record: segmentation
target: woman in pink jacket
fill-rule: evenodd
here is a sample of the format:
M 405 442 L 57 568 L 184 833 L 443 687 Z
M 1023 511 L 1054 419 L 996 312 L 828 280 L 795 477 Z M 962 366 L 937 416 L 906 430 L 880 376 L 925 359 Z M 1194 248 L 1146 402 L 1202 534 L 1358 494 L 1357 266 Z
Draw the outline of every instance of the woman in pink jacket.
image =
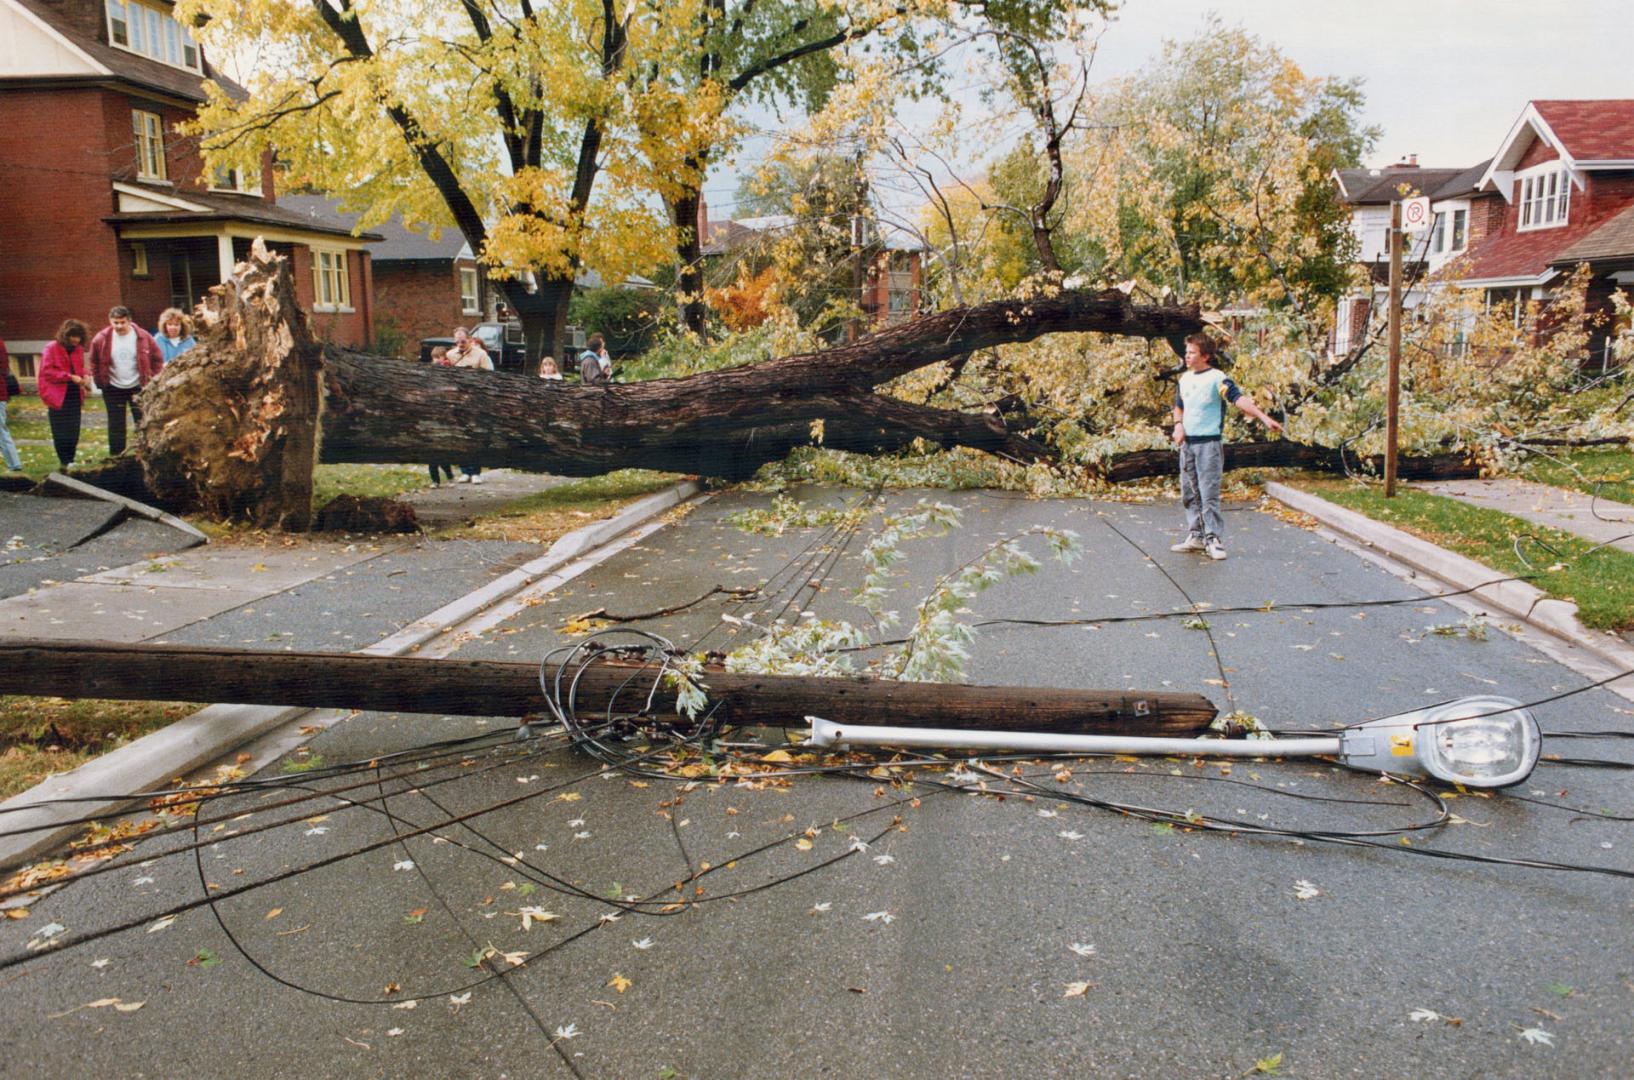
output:
M 65 321 L 43 352 L 37 382 L 39 395 L 48 409 L 48 418 L 56 453 L 65 472 L 74 462 L 80 435 L 81 413 L 84 396 L 93 383 L 86 371 L 84 349 L 87 333 L 84 323 L 70 318 Z

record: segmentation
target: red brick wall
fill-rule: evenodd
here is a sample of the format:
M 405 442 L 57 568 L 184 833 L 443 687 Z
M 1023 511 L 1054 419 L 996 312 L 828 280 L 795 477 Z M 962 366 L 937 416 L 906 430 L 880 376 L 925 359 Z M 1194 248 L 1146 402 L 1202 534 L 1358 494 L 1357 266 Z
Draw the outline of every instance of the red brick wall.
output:
M 353 311 L 347 312 L 313 311 L 314 287 L 312 272 L 313 259 L 311 249 L 304 245 L 295 245 L 293 249 L 293 272 L 298 301 L 309 314 L 312 331 L 319 339 L 352 348 L 363 349 L 369 345 L 372 335 L 368 294 L 367 253 L 354 251 L 346 252 Z
M 1556 150 L 1550 147 L 1540 138 L 1536 137 L 1515 167 L 1516 172 L 1551 161 L 1558 160 L 1559 156 Z
M 1626 173 L 1591 173 L 1587 175 L 1586 190 L 1580 191 L 1574 189 L 1572 193 L 1573 205 L 1569 208 L 1573 224 L 1578 221 L 1579 201 L 1587 215 L 1585 221 L 1591 223 L 1601 222 L 1621 211 L 1634 201 L 1634 169 Z
M 122 300 L 116 237 L 102 218 L 113 211 L 103 90 L 89 89 L 0 89 L 0 174 L 6 185 L 0 204 L 0 335 L 11 341 L 48 339 L 64 319 L 73 317 L 101 326 L 108 309 Z M 124 144 L 131 144 L 128 110 L 125 117 Z
M 1493 193 L 1479 196 L 1472 199 L 1468 242 L 1471 250 L 1483 239 L 1502 231 L 1508 210 L 1508 204 L 1501 194 Z
M 392 262 L 377 263 L 373 269 L 376 308 L 375 321 L 377 328 L 389 321 L 405 339 L 400 353 L 407 358 L 418 358 L 421 338 L 448 336 L 456 326 L 470 326 L 483 320 L 483 315 L 468 315 L 462 311 L 457 266 L 454 262 Z M 474 269 L 474 262 L 458 264 Z

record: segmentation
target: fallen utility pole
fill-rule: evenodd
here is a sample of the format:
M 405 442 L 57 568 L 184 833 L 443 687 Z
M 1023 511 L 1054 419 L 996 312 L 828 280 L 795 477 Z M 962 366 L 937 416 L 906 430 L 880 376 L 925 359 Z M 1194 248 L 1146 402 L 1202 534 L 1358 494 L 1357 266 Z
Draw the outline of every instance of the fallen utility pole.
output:
M 548 715 L 537 664 L 498 661 L 412 658 L 311 652 L 280 652 L 189 646 L 12 639 L 0 642 L 0 693 L 120 700 L 197 701 L 410 713 L 518 717 Z M 832 678 L 739 674 L 706 667 L 704 674 L 713 722 L 734 726 L 804 727 L 813 712 L 839 723 L 888 723 L 895 726 L 1079 733 L 1182 735 L 1204 731 L 1217 714 L 1214 705 L 1201 694 L 992 686 L 888 681 L 866 677 Z M 574 669 L 576 710 L 586 718 L 637 712 L 644 706 L 654 668 L 611 660 Z M 676 718 L 674 687 L 659 685 L 652 706 L 654 716 Z M 544 677 L 553 681 L 556 670 L 547 666 Z

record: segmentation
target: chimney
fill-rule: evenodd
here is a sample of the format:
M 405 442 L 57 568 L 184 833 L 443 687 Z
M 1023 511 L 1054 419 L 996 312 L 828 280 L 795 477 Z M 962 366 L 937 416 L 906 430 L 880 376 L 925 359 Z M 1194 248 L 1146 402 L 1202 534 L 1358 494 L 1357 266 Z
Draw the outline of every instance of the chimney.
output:
M 1398 168 L 1418 168 L 1418 156 L 1415 152 L 1407 155 L 1393 167 Z

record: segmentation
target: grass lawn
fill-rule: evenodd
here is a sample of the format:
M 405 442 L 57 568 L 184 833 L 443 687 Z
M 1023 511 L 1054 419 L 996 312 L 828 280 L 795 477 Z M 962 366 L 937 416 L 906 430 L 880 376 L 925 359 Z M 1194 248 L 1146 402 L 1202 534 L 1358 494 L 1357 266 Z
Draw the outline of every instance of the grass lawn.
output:
M 1548 457 L 1532 456 L 1518 472 L 1527 479 L 1593 495 L 1598 491 L 1599 498 L 1634 505 L 1634 447 L 1562 449 Z
M 1482 563 L 1503 574 L 1530 575 L 1530 582 L 1552 597 L 1575 601 L 1583 625 L 1599 629 L 1634 629 L 1634 556 L 1611 547 L 1590 551 L 1594 543 L 1557 530 L 1544 528 L 1510 515 L 1409 488 L 1399 489 L 1396 499 L 1386 501 L 1378 484 L 1360 485 L 1349 481 L 1308 479 L 1297 482 L 1298 487 L 1371 518 L 1399 528 Z M 1520 545 L 1531 568 L 1516 553 L 1515 539 L 1522 536 L 1538 538 Z
M 0 696 L 0 800 L 28 789 L 53 774 L 65 772 L 117 746 L 183 718 L 202 707 L 196 704 L 86 700 L 73 701 L 52 697 Z
M 338 494 L 349 494 L 361 497 L 379 496 L 393 497 L 429 486 L 430 482 L 426 467 L 421 465 L 333 464 L 320 464 L 314 470 L 313 509 L 320 509 Z
M 454 527 L 436 534 L 439 539 L 509 540 L 548 543 L 573 529 L 610 516 L 619 509 L 641 497 L 663 489 L 676 482 L 677 475 L 641 470 L 622 470 L 600 476 L 571 481 L 513 502 L 468 524 Z

